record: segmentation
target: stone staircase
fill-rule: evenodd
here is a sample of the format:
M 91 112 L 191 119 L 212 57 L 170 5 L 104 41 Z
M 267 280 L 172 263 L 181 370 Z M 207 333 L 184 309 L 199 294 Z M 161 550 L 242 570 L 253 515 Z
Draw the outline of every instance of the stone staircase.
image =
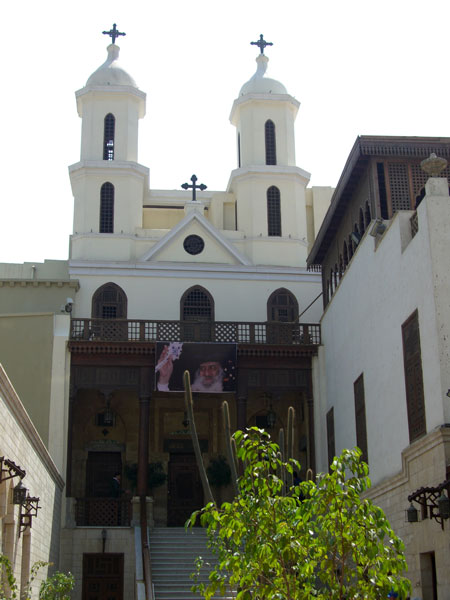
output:
M 199 600 L 201 596 L 190 591 L 194 581 L 189 577 L 195 570 L 195 559 L 200 555 L 209 563 L 214 562 L 214 558 L 211 552 L 207 547 L 206 531 L 201 528 L 194 528 L 187 531 L 183 528 L 171 528 L 156 528 L 150 531 L 150 550 L 152 574 L 155 596 L 155 600 L 191 600 L 195 598 Z M 224 596 L 214 596 L 216 600 L 226 600 L 236 597 L 232 592 Z M 201 581 L 208 581 L 209 569 L 205 566 L 201 576 Z

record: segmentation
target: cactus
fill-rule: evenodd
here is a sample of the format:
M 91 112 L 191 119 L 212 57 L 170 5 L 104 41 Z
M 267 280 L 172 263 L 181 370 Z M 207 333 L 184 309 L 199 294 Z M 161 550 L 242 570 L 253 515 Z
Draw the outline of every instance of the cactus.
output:
M 222 405 L 222 409 L 224 421 L 225 433 L 225 443 L 226 441 L 228 459 L 231 471 L 231 477 L 235 493 L 238 494 L 239 489 L 238 488 L 237 462 L 236 451 L 236 446 L 233 447 L 232 443 L 233 439 L 231 435 L 230 419 L 228 402 L 224 401 Z
M 193 403 L 189 371 L 184 371 L 184 388 L 185 406 L 189 422 L 189 426 L 204 493 L 207 503 L 212 502 L 216 504 L 212 494 L 208 478 L 201 453 L 199 442 L 194 419 Z M 230 418 L 228 402 L 224 401 L 222 405 L 227 452 L 231 473 L 231 479 L 236 496 L 239 492 L 238 479 L 239 462 L 237 458 L 236 443 L 234 438 L 231 434 Z M 279 429 L 279 438 L 278 442 L 279 448 L 278 457 L 281 462 L 287 462 L 293 457 L 294 441 L 294 429 L 295 411 L 293 407 L 289 407 L 288 411 L 287 432 L 287 447 L 285 444 L 285 436 L 284 429 Z M 278 477 L 283 480 L 284 484 L 283 489 L 283 495 L 293 484 L 293 475 L 280 467 L 277 473 Z M 307 478 L 312 478 L 312 472 L 309 468 Z
M 192 394 L 190 380 L 190 375 L 188 371 L 185 371 L 183 376 L 184 382 L 184 390 L 185 406 L 188 417 L 190 431 L 197 463 L 207 504 L 211 502 L 215 504 L 214 498 L 212 494 L 202 456 L 195 424 L 194 417 Z
M 288 461 L 293 458 L 294 438 L 294 424 L 295 410 L 291 405 L 288 410 L 287 436 L 287 451 L 286 460 Z M 288 488 L 292 487 L 293 483 L 293 473 L 287 473 L 287 482 Z

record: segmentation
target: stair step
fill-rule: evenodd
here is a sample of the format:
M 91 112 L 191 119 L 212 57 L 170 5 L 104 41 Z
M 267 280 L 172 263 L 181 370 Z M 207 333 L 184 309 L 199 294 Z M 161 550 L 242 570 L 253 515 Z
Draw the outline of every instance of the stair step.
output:
M 156 528 L 150 531 L 149 539 L 152 570 L 152 579 L 155 591 L 155 600 L 198 600 L 199 596 L 191 592 L 191 587 L 196 583 L 191 579 L 191 575 L 195 570 L 195 561 L 200 555 L 205 563 L 197 582 L 207 583 L 211 567 L 217 561 L 210 548 L 207 547 L 208 539 L 205 529 L 197 528 L 190 530 L 181 527 L 179 528 Z M 214 600 L 230 600 L 235 598 L 235 594 L 228 592 L 227 594 L 214 596 Z

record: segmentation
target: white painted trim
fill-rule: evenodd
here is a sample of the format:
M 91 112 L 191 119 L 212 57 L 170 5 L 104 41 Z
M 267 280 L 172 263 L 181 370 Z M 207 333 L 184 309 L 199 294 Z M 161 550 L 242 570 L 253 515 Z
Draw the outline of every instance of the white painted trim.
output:
M 269 180 L 273 183 L 275 178 L 281 178 L 287 180 L 296 180 L 300 179 L 302 184 L 306 186 L 309 182 L 311 177 L 310 173 L 296 166 L 260 166 L 256 165 L 242 168 L 234 169 L 231 173 L 226 189 L 227 193 L 233 193 L 231 187 L 233 182 L 237 180 L 244 181 L 257 176 L 258 180 L 265 179 Z
M 129 175 L 131 171 L 142 177 L 149 177 L 149 168 L 144 166 L 139 163 L 132 161 L 119 161 L 83 160 L 69 166 L 69 174 L 72 176 L 79 171 L 86 170 L 93 174 L 99 174 L 103 175 L 109 170 L 115 174 L 124 175 Z
M 69 267 L 70 274 L 74 276 L 104 276 L 109 277 L 114 276 L 175 278 L 218 279 L 226 280 L 279 281 L 321 283 L 321 275 L 315 272 L 310 272 L 303 268 L 260 266 L 232 265 L 211 265 L 203 263 L 118 263 L 71 261 Z
M 216 241 L 224 249 L 240 263 L 244 265 L 251 265 L 249 259 L 230 244 L 222 234 L 201 214 L 195 210 L 189 213 L 174 227 L 148 251 L 139 260 L 146 261 L 156 257 L 158 253 L 172 241 L 195 219 Z

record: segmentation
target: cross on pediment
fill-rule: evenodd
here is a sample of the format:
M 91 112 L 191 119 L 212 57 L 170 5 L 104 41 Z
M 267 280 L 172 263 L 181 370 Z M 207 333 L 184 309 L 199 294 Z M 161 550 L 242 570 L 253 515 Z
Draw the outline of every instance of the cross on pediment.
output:
M 117 37 L 126 35 L 126 33 L 121 32 L 116 28 L 116 24 L 114 22 L 113 27 L 110 31 L 103 31 L 102 33 L 106 35 L 109 35 L 112 39 L 112 44 L 114 44 Z
M 208 188 L 205 184 L 201 184 L 197 185 L 196 183 L 198 179 L 197 178 L 195 174 L 193 174 L 191 178 L 192 184 L 185 183 L 180 186 L 187 191 L 190 188 L 192 188 L 192 201 L 196 201 L 196 190 L 198 189 L 202 191 Z

